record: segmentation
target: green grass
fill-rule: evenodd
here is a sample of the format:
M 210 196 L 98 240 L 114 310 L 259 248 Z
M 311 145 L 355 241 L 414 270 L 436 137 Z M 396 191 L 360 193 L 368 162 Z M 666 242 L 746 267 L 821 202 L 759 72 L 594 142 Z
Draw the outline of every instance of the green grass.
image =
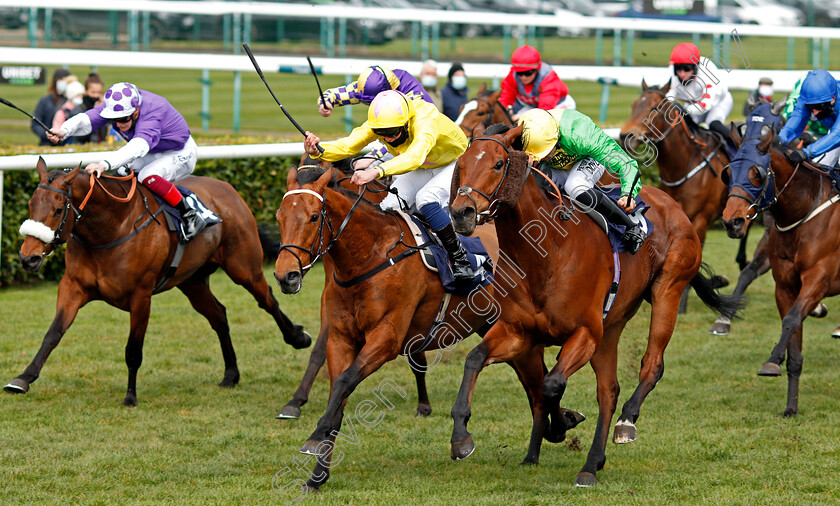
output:
M 840 479 L 834 471 L 838 458 L 838 342 L 830 338 L 840 306 L 829 299 L 830 319 L 806 321 L 800 413 L 795 419 L 782 419 L 787 379 L 755 376 L 779 335 L 780 323 L 773 299 L 773 279 L 765 275 L 750 290 L 751 300 L 743 322 L 735 322 L 731 338 L 706 334 L 714 319 L 693 294 L 667 351 L 665 375 L 644 404 L 638 426 L 640 439 L 630 445 L 608 445 L 606 465 L 594 489 L 576 489 L 572 484 L 590 446 L 597 411 L 592 370 L 586 367 L 572 377 L 562 403 L 590 417 L 561 444 L 544 443 L 540 466 L 521 468 L 531 427 L 527 400 L 511 369 L 503 364 L 487 367 L 478 380 L 470 425 L 478 449 L 467 461 L 449 460 L 450 409 L 459 385 L 466 353 L 478 342 L 474 336 L 451 351 L 427 377 L 434 411 L 429 419 L 413 418 L 416 397 L 413 378 L 401 357 L 363 382 L 348 401 L 348 415 L 385 378 L 393 379 L 408 395 L 389 395 L 395 406 L 376 427 L 364 428 L 352 414 L 359 444 L 339 444 L 343 457 L 319 497 L 307 500 L 327 504 L 694 504 L 831 503 L 840 500 Z M 296 351 L 285 345 L 269 316 L 259 310 L 248 294 L 219 273 L 211 279 L 215 294 L 227 308 L 243 380 L 231 391 L 216 387 L 224 372 L 217 340 L 208 325 L 176 290 L 155 296 L 138 383 L 139 405 L 131 410 L 120 406 L 127 381 L 123 353 L 128 327 L 128 315 L 98 302 L 84 307 L 26 396 L 0 393 L 0 466 L 3 470 L 0 504 L 110 503 L 277 504 L 294 498 L 272 490 L 272 477 L 286 467 L 294 467 L 299 449 L 325 408 L 328 385 L 322 372 L 299 421 L 280 421 L 272 418 L 294 391 L 306 365 L 308 350 Z M 0 291 L 0 377 L 4 383 L 20 373 L 33 357 L 53 316 L 56 283 L 30 288 L 8 288 Z M 624 332 L 619 355 L 620 404 L 635 389 L 650 311 L 646 303 Z M 319 266 L 307 275 L 302 292 L 291 297 L 277 293 L 283 309 L 297 322 L 317 333 L 323 272 Z M 706 261 L 734 281 L 736 242 L 713 230 L 706 241 Z M 558 350 L 550 349 L 545 356 L 550 365 Z M 292 480 L 290 475 L 278 480 L 280 487 Z

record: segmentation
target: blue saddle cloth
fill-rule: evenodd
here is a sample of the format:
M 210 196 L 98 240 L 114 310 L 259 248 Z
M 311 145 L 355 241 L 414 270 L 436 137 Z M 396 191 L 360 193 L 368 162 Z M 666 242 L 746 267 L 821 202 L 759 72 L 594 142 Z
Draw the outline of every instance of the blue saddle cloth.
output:
M 608 237 L 613 251 L 619 253 L 626 252 L 627 248 L 622 238 L 626 230 L 626 226 L 622 224 L 617 224 L 607 221 L 609 230 Z M 635 196 L 636 207 L 630 215 L 634 217 L 641 217 L 640 224 L 645 234 L 646 239 L 653 232 L 654 228 L 652 223 L 645 215 L 650 206 L 644 203 L 640 196 Z M 621 191 L 620 187 L 612 187 L 610 188 L 600 187 L 606 196 L 617 202 L 621 195 Z
M 493 282 L 493 263 L 480 238 L 458 235 L 467 253 L 472 269 L 476 272 L 476 276 L 470 280 L 455 280 L 451 268 L 446 250 L 437 244 L 435 240 L 430 240 L 429 233 L 425 225 L 413 215 L 411 216 L 422 232 L 424 242 L 431 243 L 429 248 L 433 255 L 441 282 L 446 292 L 461 296 L 467 296 L 478 287 L 487 286 Z
M 185 187 L 176 185 L 177 190 L 181 193 L 188 207 L 195 209 L 204 220 L 207 227 L 223 222 L 222 219 L 204 205 L 197 195 L 189 189 Z M 177 209 L 166 202 L 157 193 L 151 192 L 159 204 L 163 207 L 165 211 L 173 220 L 180 241 L 183 239 L 181 223 L 182 222 L 180 213 Z

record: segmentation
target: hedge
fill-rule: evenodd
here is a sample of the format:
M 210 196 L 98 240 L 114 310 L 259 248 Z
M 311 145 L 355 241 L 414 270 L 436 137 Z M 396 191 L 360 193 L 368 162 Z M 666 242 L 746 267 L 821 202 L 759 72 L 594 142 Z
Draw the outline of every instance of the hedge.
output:
M 194 174 L 216 178 L 233 184 L 253 212 L 261 228 L 276 230 L 274 215 L 284 192 L 288 166 L 299 163 L 299 158 L 285 157 L 273 157 L 260 159 L 206 160 L 198 162 Z M 28 201 L 38 184 L 38 177 L 34 167 L 32 171 L 6 171 L 4 175 L 2 238 L 0 242 L 0 286 L 7 286 L 15 284 L 30 284 L 45 280 L 59 280 L 64 272 L 64 245 L 46 261 L 38 273 L 24 271 L 17 256 L 24 238 L 19 233 L 20 224 L 29 217 Z

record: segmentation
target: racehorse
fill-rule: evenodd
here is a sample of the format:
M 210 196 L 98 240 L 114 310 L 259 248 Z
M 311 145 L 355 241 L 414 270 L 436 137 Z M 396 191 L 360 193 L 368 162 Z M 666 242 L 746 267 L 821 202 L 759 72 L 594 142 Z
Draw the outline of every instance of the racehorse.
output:
M 262 256 L 255 219 L 235 189 L 225 182 L 203 177 L 188 177 L 177 182 L 195 192 L 207 207 L 215 212 L 224 221 L 207 229 L 184 246 L 177 270 L 171 269 L 176 252 L 177 236 L 169 232 L 161 209 L 149 190 L 136 184 L 136 178 L 100 177 L 81 175 L 80 166 L 68 172 L 55 170 L 49 173 L 43 159 L 38 160 L 39 184 L 29 202 L 30 219 L 21 230 L 27 234 L 19 253 L 22 264 L 28 271 L 38 271 L 44 258 L 66 242 L 66 271 L 59 284 L 56 315 L 37 354 L 23 373 L 4 387 L 6 391 L 24 394 L 38 377 L 49 355 L 73 322 L 79 309 L 92 300 L 101 300 L 130 313 L 130 330 L 125 356 L 128 372 L 128 386 L 123 406 L 137 405 L 136 379 L 142 360 L 142 349 L 149 317 L 152 295 L 176 286 L 186 295 L 194 309 L 206 318 L 219 337 L 225 365 L 224 378 L 219 386 L 231 387 L 239 382 L 239 374 L 224 306 L 215 298 L 209 287 L 209 276 L 219 267 L 254 296 L 260 308 L 272 315 L 288 344 L 299 349 L 311 345 L 310 336 L 283 314 L 263 275 Z
M 461 127 L 469 138 L 472 138 L 474 129 L 477 125 L 481 124 L 485 127 L 495 123 L 501 123 L 513 126 L 514 122 L 510 114 L 498 101 L 501 91 L 488 90 L 485 83 L 480 86 L 476 96 L 466 102 L 462 107 L 460 114 L 455 123 Z
M 775 217 L 775 225 L 770 233 L 768 246 L 770 263 L 776 284 L 775 297 L 782 324 L 781 338 L 757 374 L 764 376 L 781 376 L 781 364 L 787 355 L 788 395 L 784 416 L 797 415 L 799 383 L 802 368 L 802 325 L 805 318 L 825 297 L 840 294 L 840 258 L 836 253 L 840 245 L 840 238 L 837 234 L 825 232 L 835 230 L 840 224 L 840 207 L 833 205 L 840 197 L 834 194 L 831 180 L 823 170 L 806 161 L 793 166 L 786 156 L 788 148 L 775 141 L 775 131 L 771 129 L 755 147 L 759 154 L 769 154 L 769 165 L 763 166 L 752 163 L 732 164 L 729 197 L 723 215 L 723 222 L 730 237 L 740 237 L 757 213 L 766 209 Z M 749 180 L 755 190 L 749 192 L 734 182 Z
M 720 217 L 725 206 L 727 187 L 719 176 L 730 161 L 724 142 L 707 130 L 699 128 L 679 105 L 665 97 L 670 88 L 670 82 L 662 87 L 648 86 L 643 79 L 641 96 L 633 103 L 631 116 L 620 130 L 620 143 L 630 154 L 639 157 L 655 156 L 660 173 L 660 188 L 678 202 L 690 220 L 703 245 L 710 224 Z M 766 260 L 765 240 L 760 241 L 752 261 L 747 265 L 743 259 L 747 240 L 744 236 L 739 252 L 739 267 L 741 271 L 734 295 L 741 296 L 752 281 L 770 268 Z M 709 332 L 718 335 L 729 334 L 730 320 L 720 316 Z M 728 280 L 716 276 L 715 283 L 717 287 L 727 286 Z M 684 310 L 685 300 L 680 311 Z
M 295 293 L 299 290 L 308 266 L 319 257 L 331 258 L 334 283 L 327 285 L 322 298 L 328 323 L 327 355 L 331 384 L 330 399 L 325 413 L 300 452 L 320 457 L 306 486 L 317 490 L 329 477 L 330 459 L 336 435 L 341 427 L 346 400 L 359 383 L 386 363 L 401 354 L 410 355 L 423 349 L 432 350 L 450 347 L 473 332 L 482 333 L 493 313 L 493 285 L 472 291 L 469 296 L 453 295 L 444 312 L 444 290 L 438 277 L 424 267 L 414 248 L 404 243 L 404 237 L 410 234 L 405 224 L 393 214 L 384 212 L 364 198 L 370 187 L 362 187 L 359 194 L 344 189 L 336 180 L 343 174 L 335 170 L 326 171 L 320 176 L 313 170 L 299 173 L 293 168 L 286 179 L 288 191 L 276 214 L 284 243 L 275 267 L 275 276 L 284 293 Z M 564 433 L 581 420 L 559 409 L 551 413 L 551 427 L 546 436 L 560 440 Z
M 589 362 L 596 373 L 599 416 L 589 457 L 575 480 L 577 486 L 590 486 L 597 483 L 596 472 L 604 467 L 606 442 L 619 391 L 617 376 L 617 344 L 622 331 L 644 299 L 652 305 L 648 347 L 643 358 L 637 389 L 624 405 L 615 429 L 614 442 L 628 442 L 636 439 L 636 423 L 642 402 L 664 373 L 663 353 L 674 331 L 680 295 L 689 283 L 709 307 L 731 316 L 740 306 L 739 300 L 718 295 L 701 271 L 701 244 L 693 228 L 676 203 L 661 191 L 644 185 L 641 195 L 650 207 L 646 215 L 655 228 L 636 255 L 622 254 L 620 284 L 614 304 L 604 319 L 603 308 L 615 278 L 614 258 L 607 237 L 596 223 L 574 212 L 565 199 L 560 206 L 546 197 L 529 174 L 527 156 L 511 147 L 521 145 L 522 126 L 511 128 L 499 125 L 486 131 L 479 125 L 475 138 L 459 160 L 454 181 L 450 211 L 457 231 L 470 234 L 480 217 L 494 217 L 500 248 L 524 274 L 523 281 L 501 300 L 501 316 L 478 345 L 468 354 L 462 383 L 452 414 L 454 425 L 451 442 L 452 459 L 461 459 L 471 454 L 475 446 L 467 429 L 472 395 L 479 372 L 490 363 L 508 362 L 528 375 L 521 379 L 531 401 L 533 424 L 529 448 L 523 464 L 537 464 L 548 412 L 556 409 L 564 392 L 569 376 Z M 562 345 L 555 367 L 546 376 L 541 365 L 545 346 Z M 543 229 L 536 239 L 532 240 L 540 223 Z

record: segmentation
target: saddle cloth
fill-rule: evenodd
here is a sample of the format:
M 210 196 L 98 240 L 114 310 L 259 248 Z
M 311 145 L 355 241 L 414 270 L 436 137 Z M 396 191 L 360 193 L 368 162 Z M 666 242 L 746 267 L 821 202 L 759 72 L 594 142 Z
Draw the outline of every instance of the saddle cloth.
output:
M 467 253 L 471 266 L 476 273 L 474 279 L 461 281 L 454 279 L 449 262 L 447 253 L 434 234 L 429 232 L 426 226 L 414 216 L 397 209 L 397 214 L 405 221 L 413 235 L 416 245 L 430 244 L 420 252 L 424 265 L 431 271 L 437 273 L 446 292 L 456 295 L 467 295 L 478 287 L 489 285 L 493 280 L 493 263 L 479 238 L 458 235 Z

